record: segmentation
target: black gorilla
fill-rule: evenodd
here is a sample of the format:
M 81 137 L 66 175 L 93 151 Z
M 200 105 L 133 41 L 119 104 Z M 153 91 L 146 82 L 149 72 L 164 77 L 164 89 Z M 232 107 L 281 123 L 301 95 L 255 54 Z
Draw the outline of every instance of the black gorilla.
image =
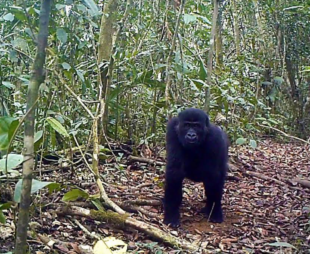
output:
M 228 140 L 226 134 L 218 127 L 210 123 L 208 115 L 200 109 L 191 108 L 183 111 L 177 117 L 173 118 L 168 122 L 166 139 L 167 157 L 167 163 L 165 179 L 164 214 L 164 223 L 176 228 L 180 223 L 180 216 L 179 209 L 182 199 L 182 183 L 185 177 L 197 182 L 203 182 L 207 199 L 206 207 L 201 210 L 209 217 L 210 215 L 210 221 L 220 223 L 223 221 L 223 214 L 221 204 L 223 190 L 228 164 Z

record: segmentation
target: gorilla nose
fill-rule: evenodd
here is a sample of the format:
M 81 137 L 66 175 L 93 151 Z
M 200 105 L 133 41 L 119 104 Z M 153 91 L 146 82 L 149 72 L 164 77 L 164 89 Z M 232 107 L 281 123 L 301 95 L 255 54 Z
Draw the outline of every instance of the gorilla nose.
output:
M 190 141 L 195 141 L 197 139 L 197 135 L 194 133 L 188 133 L 186 136 L 186 138 Z

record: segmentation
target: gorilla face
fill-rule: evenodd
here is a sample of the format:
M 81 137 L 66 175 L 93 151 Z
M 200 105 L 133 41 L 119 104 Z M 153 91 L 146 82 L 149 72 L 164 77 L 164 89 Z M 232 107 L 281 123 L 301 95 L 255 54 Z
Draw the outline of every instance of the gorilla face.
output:
M 209 124 L 209 119 L 206 113 L 201 110 L 197 109 L 188 109 L 181 112 L 178 116 L 178 125 L 176 126 L 176 130 L 180 143 L 186 148 L 190 148 L 198 146 L 204 143 L 205 138 L 208 130 Z

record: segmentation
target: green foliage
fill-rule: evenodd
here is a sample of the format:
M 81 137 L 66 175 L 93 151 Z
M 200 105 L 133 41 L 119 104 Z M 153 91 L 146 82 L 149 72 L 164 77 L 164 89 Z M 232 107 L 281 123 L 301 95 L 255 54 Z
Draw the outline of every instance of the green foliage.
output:
M 0 117 L 0 150 L 4 150 L 7 149 L 11 139 L 18 125 L 18 119 L 13 117 Z
M 239 138 L 236 140 L 236 144 L 241 145 L 245 144 L 246 143 L 246 139 L 244 138 Z
M 90 195 L 86 192 L 80 189 L 72 189 L 63 196 L 62 201 L 66 202 L 70 201 L 74 201 L 80 198 L 87 199 L 89 196 Z
M 137 143 L 153 144 L 158 142 L 163 145 L 167 114 L 175 114 L 181 109 L 194 106 L 204 108 L 208 55 L 212 15 L 212 5 L 210 1 L 186 1 L 175 46 L 171 51 L 172 42 L 178 11 L 173 5 L 168 5 L 168 10 L 165 1 L 156 2 L 143 0 L 140 5 L 136 1 L 126 7 L 126 0 L 120 2 L 115 29 L 118 33 L 113 50 L 113 66 L 108 101 L 108 136 L 121 141 L 133 140 Z M 309 58 L 310 49 L 308 45 L 310 26 L 308 20 L 308 6 L 297 1 L 265 1 L 244 2 L 236 1 L 236 8 L 231 5 L 220 5 L 221 20 L 225 29 L 222 29 L 222 52 L 223 57 L 221 65 L 214 59 L 214 71 L 212 75 L 210 115 L 213 121 L 219 112 L 225 117 L 226 121 L 223 126 L 234 143 L 240 136 L 247 139 L 246 144 L 255 147 L 258 133 L 267 131 L 258 125 L 268 125 L 289 131 L 297 128 L 298 123 L 304 123 L 303 129 L 307 131 L 307 115 L 303 111 L 308 92 Z M 106 69 L 109 63 L 97 63 L 98 55 L 98 44 L 101 16 L 100 7 L 95 0 L 77 1 L 69 1 L 61 0 L 56 2 L 52 12 L 46 63 L 47 75 L 46 82 L 41 85 L 37 112 L 35 150 L 44 149 L 62 149 L 67 142 L 60 142 L 58 133 L 70 143 L 70 134 L 75 135 L 79 143 L 86 143 L 90 134 L 92 122 L 88 114 L 76 99 L 63 85 L 56 74 L 61 75 L 66 83 L 75 94 L 81 98 L 92 113 L 96 112 L 99 89 L 98 81 L 99 71 Z M 32 0 L 25 2 L 23 8 L 15 5 L 14 0 L 0 1 L 0 23 L 2 28 L 0 33 L 0 94 L 4 101 L 0 106 L 0 114 L 6 117 L 12 116 L 16 121 L 4 123 L 0 118 L 0 150 L 6 149 L 18 119 L 25 114 L 26 93 L 30 78 L 31 68 L 36 51 L 36 43 L 39 3 Z M 294 79 L 298 84 L 298 98 L 292 98 L 291 84 L 283 77 L 288 77 L 284 56 L 289 56 L 296 70 Z M 231 13 L 236 13 L 242 28 L 240 39 L 240 55 L 236 54 L 235 33 Z M 171 77 L 170 105 L 167 109 L 166 86 L 167 69 Z M 15 150 L 21 151 L 23 130 L 19 130 L 13 144 Z M 283 37 L 278 41 L 279 28 Z M 171 53 L 170 63 L 166 61 Z M 294 120 L 299 116 L 305 119 Z M 128 16 L 124 16 L 126 8 Z
M 51 117 L 48 117 L 46 120 L 49 125 L 56 131 L 60 134 L 64 136 L 65 137 L 69 137 L 69 135 L 63 125 L 61 125 L 61 123 L 55 119 Z
M 31 194 L 35 193 L 44 188 L 47 187 L 51 186 L 50 192 L 51 191 L 58 188 L 60 186 L 56 183 L 50 182 L 45 182 L 34 179 L 32 179 L 32 183 Z M 15 187 L 14 196 L 14 201 L 18 203 L 20 202 L 21 197 L 22 183 L 22 179 L 20 179 L 17 183 Z
M 7 202 L 9 203 L 0 204 L 0 223 L 5 224 L 6 220 L 6 218 L 2 211 L 2 210 L 6 210 L 10 208 L 12 204 L 12 202 Z
M 15 168 L 23 162 L 23 155 L 17 154 L 9 154 L 8 156 L 4 156 L 4 158 L 0 160 L 0 172 L 2 171 L 6 172 L 5 171 L 9 172 L 13 169 Z M 6 166 L 6 161 L 7 163 L 7 169 Z

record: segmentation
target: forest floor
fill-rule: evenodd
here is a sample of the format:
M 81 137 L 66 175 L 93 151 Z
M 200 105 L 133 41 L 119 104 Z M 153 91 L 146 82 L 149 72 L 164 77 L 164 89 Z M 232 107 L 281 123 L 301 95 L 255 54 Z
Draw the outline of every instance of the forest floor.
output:
M 156 166 L 127 159 L 127 150 L 122 148 L 124 154 L 119 163 L 115 163 L 115 157 L 111 156 L 109 163 L 101 166 L 101 172 L 104 182 L 104 186 L 109 197 L 116 202 L 120 203 L 135 200 L 155 200 L 154 206 L 144 206 L 138 213 L 131 215 L 136 219 L 153 225 L 181 239 L 186 240 L 202 247 L 208 253 L 310 253 L 310 187 L 305 183 L 297 183 L 298 179 L 310 179 L 310 147 L 293 143 L 278 143 L 268 139 L 260 142 L 258 148 L 235 147 L 230 149 L 230 163 L 234 165 L 230 170 L 231 178 L 226 182 L 223 200 L 223 207 L 225 215 L 225 221 L 221 224 L 210 223 L 198 212 L 204 205 L 203 185 L 186 180 L 183 189 L 183 200 L 181 210 L 181 226 L 177 229 L 171 229 L 162 223 L 163 214 L 162 207 L 159 202 L 163 196 L 164 166 Z M 42 243 L 42 239 L 34 238 L 28 241 L 32 253 L 88 253 L 79 251 L 78 245 L 91 246 L 96 242 L 87 232 L 94 232 L 102 237 L 113 236 L 124 241 L 127 245 L 127 253 L 183 253 L 164 244 L 156 242 L 146 235 L 130 228 L 118 229 L 108 223 L 100 222 L 84 218 L 75 218 L 71 216 L 60 216 L 54 213 L 56 205 L 62 203 L 61 199 L 66 192 L 77 187 L 85 190 L 90 194 L 98 194 L 98 188 L 91 173 L 82 165 L 75 168 L 74 172 L 49 165 L 45 165 L 42 169 L 42 181 L 51 181 L 62 183 L 63 190 L 49 194 L 46 190 L 34 196 L 34 207 L 31 211 L 31 220 L 38 223 L 36 232 L 45 235 L 48 239 L 56 241 L 53 247 L 54 251 Z M 14 229 L 13 224 L 14 215 L 10 212 L 5 212 L 8 221 L 5 226 L 0 226 L 0 253 L 12 250 Z M 144 146 L 137 149 L 140 156 L 162 162 L 164 157 L 160 152 L 155 152 Z M 53 207 L 42 207 L 47 204 L 53 204 Z M 116 156 L 120 157 L 120 151 L 115 151 Z M 82 205 L 88 201 L 79 200 Z

